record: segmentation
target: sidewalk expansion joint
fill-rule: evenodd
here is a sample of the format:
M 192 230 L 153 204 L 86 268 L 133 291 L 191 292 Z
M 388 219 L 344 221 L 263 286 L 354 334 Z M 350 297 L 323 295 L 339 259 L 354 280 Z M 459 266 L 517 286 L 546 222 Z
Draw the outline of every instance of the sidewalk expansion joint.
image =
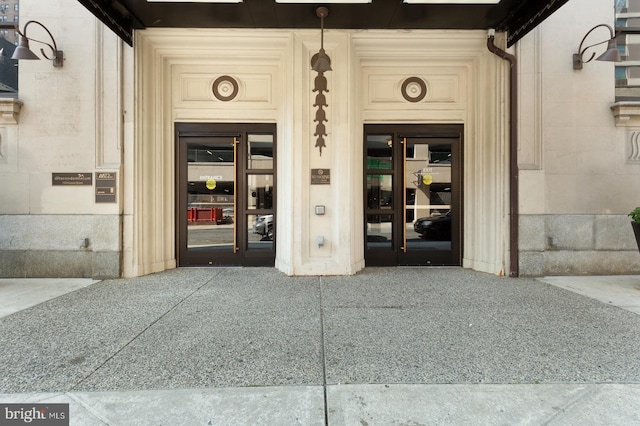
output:
M 323 387 L 324 409 L 324 422 L 325 426 L 328 426 L 328 412 L 327 389 L 327 379 L 325 357 L 325 349 L 324 316 L 324 312 L 323 295 L 322 288 L 323 284 L 322 281 L 322 277 L 319 277 L 319 293 L 320 330 L 320 349 L 321 357 L 322 373 Z
M 580 393 L 574 400 L 569 402 L 564 406 L 558 408 L 560 409 L 542 424 L 544 425 L 548 425 L 552 424 L 559 419 L 563 417 L 573 409 L 577 405 L 599 392 L 600 385 L 596 384 L 584 384 L 588 387 L 584 392 Z
M 204 287 L 212 282 L 220 273 L 219 271 L 217 274 L 210 278 L 205 282 L 194 290 L 182 298 L 169 309 L 150 323 L 119 349 L 112 354 L 103 362 L 94 369 L 91 372 L 68 389 L 71 391 L 76 390 L 81 384 L 87 380 L 108 363 L 148 330 L 165 317 L 190 298 Z

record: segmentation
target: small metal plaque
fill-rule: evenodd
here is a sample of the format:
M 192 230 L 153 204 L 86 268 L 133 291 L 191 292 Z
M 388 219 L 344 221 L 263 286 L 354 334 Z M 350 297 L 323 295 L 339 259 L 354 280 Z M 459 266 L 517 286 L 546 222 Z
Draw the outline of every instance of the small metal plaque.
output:
M 96 172 L 96 177 L 95 200 L 96 203 L 116 203 L 117 176 L 117 172 Z
M 311 169 L 311 184 L 314 185 L 330 184 L 330 169 Z
M 92 186 L 93 182 L 92 175 L 91 171 L 86 173 L 52 173 L 52 186 Z

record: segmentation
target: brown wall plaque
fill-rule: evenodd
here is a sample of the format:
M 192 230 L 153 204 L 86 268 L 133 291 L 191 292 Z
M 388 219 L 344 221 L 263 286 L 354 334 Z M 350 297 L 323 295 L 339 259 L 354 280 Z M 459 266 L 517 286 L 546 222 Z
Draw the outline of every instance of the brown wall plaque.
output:
M 311 169 L 311 184 L 314 185 L 326 184 L 330 184 L 330 169 Z
M 92 176 L 92 172 L 86 173 L 52 173 L 52 186 L 91 186 L 93 183 Z
M 96 177 L 95 200 L 96 203 L 116 203 L 116 190 L 117 186 L 116 173 L 114 172 L 96 172 Z

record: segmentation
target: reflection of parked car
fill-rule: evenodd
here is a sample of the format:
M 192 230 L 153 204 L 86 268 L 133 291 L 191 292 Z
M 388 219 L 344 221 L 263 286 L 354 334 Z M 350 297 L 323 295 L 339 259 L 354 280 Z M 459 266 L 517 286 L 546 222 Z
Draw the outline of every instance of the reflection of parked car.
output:
M 273 215 L 260 215 L 262 216 L 257 216 L 256 220 L 254 224 L 254 233 L 263 236 L 263 239 L 273 240 L 274 233 L 273 230 Z
M 227 223 L 227 224 L 235 222 L 234 221 L 234 209 L 232 208 L 223 208 L 222 212 L 223 216 L 223 223 Z
M 443 240 L 450 240 L 451 236 L 451 211 L 449 210 L 442 216 L 418 218 L 414 224 L 414 230 L 424 238 L 429 238 Z

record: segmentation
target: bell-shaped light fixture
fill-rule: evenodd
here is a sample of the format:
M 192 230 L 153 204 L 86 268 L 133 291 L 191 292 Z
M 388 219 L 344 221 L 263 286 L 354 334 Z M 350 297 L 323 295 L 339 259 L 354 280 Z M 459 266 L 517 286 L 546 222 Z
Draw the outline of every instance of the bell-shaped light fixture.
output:
M 323 43 L 324 19 L 328 14 L 328 9 L 325 7 L 318 7 L 316 10 L 316 14 L 321 20 L 321 47 L 318 53 L 314 55 L 311 59 L 311 69 L 317 72 L 323 72 L 332 70 L 330 57 L 326 53 L 323 47 Z
M 30 49 L 29 41 L 37 42 L 46 46 L 52 51 L 48 56 L 44 49 L 40 49 L 42 56 L 52 61 L 54 67 L 62 67 L 64 59 L 63 51 L 58 49 L 55 40 L 49 30 L 44 25 L 37 21 L 31 20 L 26 23 L 21 32 L 18 28 L 19 42 L 11 58 L 11 59 L 22 60 L 37 60 L 41 59 Z M 31 24 L 37 24 L 45 30 L 51 39 L 52 44 L 31 38 L 27 37 L 27 27 Z
M 612 27 L 606 24 L 599 24 L 590 29 L 583 38 L 579 46 L 578 53 L 573 54 L 573 70 L 579 70 L 583 68 L 583 64 L 591 61 L 595 58 L 597 61 L 621 62 L 621 58 L 616 41 L 616 35 Z M 588 36 L 599 27 L 606 27 L 609 31 L 610 37 L 606 40 L 587 46 L 583 48 L 583 45 Z M 596 58 L 595 57 L 596 53 L 592 52 L 590 57 L 586 61 L 583 57 L 587 50 L 604 43 L 607 43 L 607 50 L 602 54 Z
M 36 60 L 41 59 L 37 55 L 30 50 L 29 46 L 29 42 L 27 38 L 19 35 L 19 43 L 14 52 L 11 59 L 16 59 L 20 60 L 25 59 L 32 60 Z
M 322 47 L 319 52 L 314 55 L 311 60 L 311 67 L 313 71 L 319 72 L 332 71 L 330 57 L 326 53 Z
M 615 38 L 608 40 L 607 50 L 603 54 L 595 59 L 599 61 L 620 62 L 622 59 L 619 51 L 617 45 Z

